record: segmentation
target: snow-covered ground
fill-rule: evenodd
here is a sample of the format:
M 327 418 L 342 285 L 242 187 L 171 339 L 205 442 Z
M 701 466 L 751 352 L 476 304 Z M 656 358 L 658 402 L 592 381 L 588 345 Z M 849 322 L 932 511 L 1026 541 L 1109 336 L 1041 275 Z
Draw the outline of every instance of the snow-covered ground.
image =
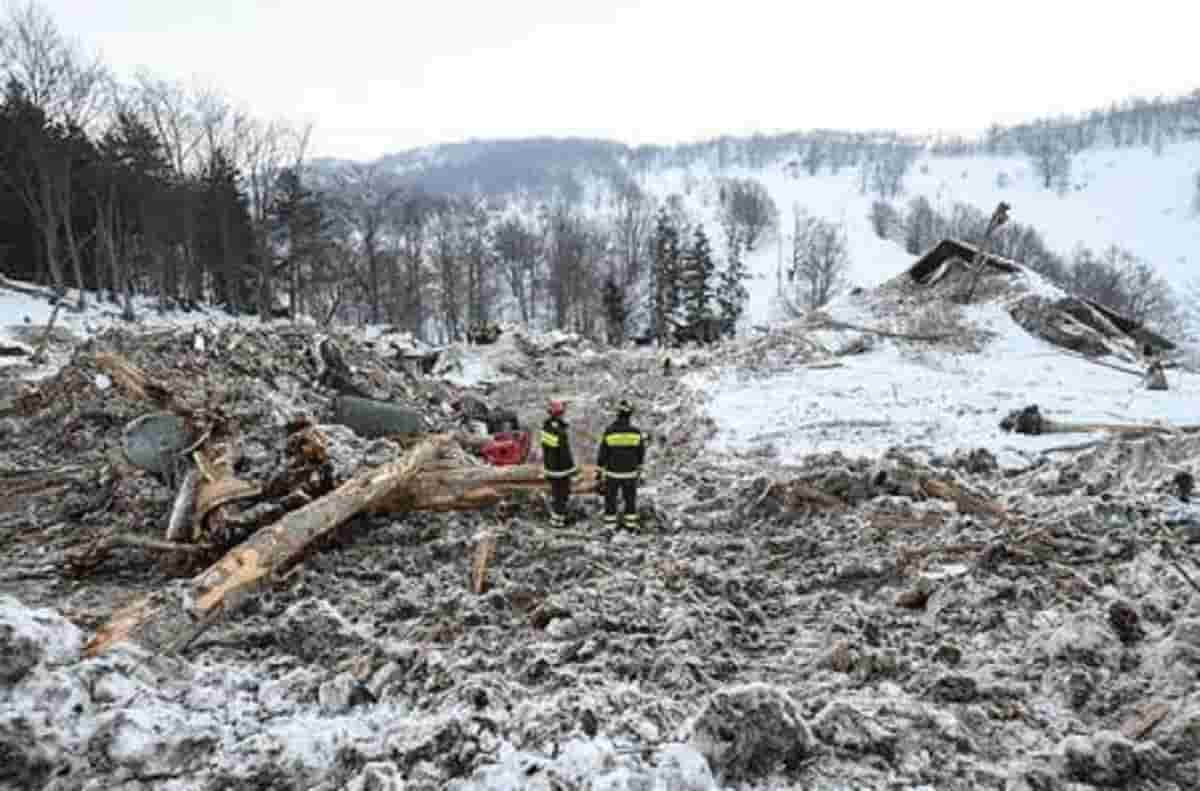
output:
M 79 294 L 76 290 L 67 290 L 65 303 L 72 307 L 60 309 L 56 318 L 48 351 L 48 363 L 28 371 L 27 356 L 0 356 L 0 378 L 6 376 L 5 368 L 21 368 L 20 377 L 34 381 L 51 375 L 63 364 L 67 351 L 66 344 L 54 342 L 53 338 L 71 338 L 73 342 L 81 341 L 112 326 L 133 327 L 146 331 L 233 322 L 239 321 L 219 309 L 200 308 L 190 312 L 174 311 L 159 314 L 154 300 L 140 297 L 134 299 L 136 320 L 132 325 L 121 318 L 121 308 L 109 302 L 97 301 L 94 294 L 89 294 L 88 306 L 82 311 L 75 310 Z M 47 299 L 7 288 L 0 281 L 0 344 L 33 351 L 41 340 L 54 309 Z M 20 288 L 39 289 L 37 285 L 7 280 Z M 256 317 L 241 320 L 258 323 Z
M 965 311 L 970 322 L 997 334 L 981 353 L 953 353 L 880 342 L 869 353 L 841 357 L 842 368 L 797 369 L 762 378 L 720 368 L 689 374 L 688 383 L 708 394 L 708 410 L 719 425 L 718 448 L 741 451 L 770 444 L 778 450 L 781 463 L 793 462 L 809 453 L 839 451 L 854 456 L 874 456 L 894 446 L 921 448 L 936 454 L 987 447 L 1003 465 L 1024 466 L 1037 451 L 1086 441 L 1095 435 L 1058 434 L 1035 437 L 1004 433 L 998 425 L 1010 411 L 1037 403 L 1046 417 L 1073 422 L 1200 424 L 1200 376 L 1172 370 L 1169 391 L 1146 391 L 1141 379 L 1082 359 L 1033 336 L 1018 327 L 1000 304 L 977 305 Z M 858 323 L 871 322 L 842 300 L 828 311 L 836 319 Z

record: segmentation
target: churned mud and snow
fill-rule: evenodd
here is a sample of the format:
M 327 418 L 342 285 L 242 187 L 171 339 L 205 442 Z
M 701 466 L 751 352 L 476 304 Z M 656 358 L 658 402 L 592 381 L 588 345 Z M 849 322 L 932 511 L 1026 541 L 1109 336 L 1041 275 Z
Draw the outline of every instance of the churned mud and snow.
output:
M 33 382 L 9 377 L 0 425 L 0 484 L 26 493 L 0 505 L 0 788 L 53 790 L 384 789 L 989 789 L 1191 789 L 1200 784 L 1200 572 L 1194 562 L 1200 519 L 1183 482 L 1200 471 L 1200 438 L 1171 430 L 1132 440 L 1098 434 L 1026 436 L 1001 431 L 1002 417 L 1031 403 L 1061 422 L 1191 424 L 1198 381 L 1184 368 L 1169 371 L 1170 391 L 1146 391 L 1138 377 L 1088 362 L 1021 329 L 1011 311 L 1026 296 L 1058 296 L 1033 279 L 993 278 L 970 307 L 906 283 L 898 277 L 840 300 L 824 313 L 715 347 L 674 352 L 604 349 L 570 334 L 510 330 L 493 346 L 444 349 L 431 376 L 417 376 L 394 355 L 406 341 L 379 333 L 335 333 L 354 387 L 419 411 L 435 430 L 447 428 L 448 403 L 463 392 L 481 393 L 536 426 L 548 397 L 565 398 L 579 460 L 587 462 L 618 398 L 633 398 L 650 441 L 639 534 L 603 528 L 597 496 L 574 497 L 568 529 L 549 529 L 541 496 L 522 497 L 481 512 L 362 516 L 174 655 L 130 643 L 86 659 L 81 648 L 119 607 L 151 591 L 187 591 L 189 571 L 144 548 L 88 551 L 113 531 L 160 538 L 175 491 L 120 459 L 123 426 L 153 408 L 98 375 L 95 353 L 111 351 L 200 403 L 217 403 L 239 425 L 239 477 L 262 481 L 282 458 L 289 419 L 308 414 L 327 438 L 335 483 L 404 452 L 394 441 L 365 439 L 331 422 L 330 395 L 309 352 L 325 334 L 312 327 L 231 322 L 92 331 L 85 346 L 64 342 Z M 495 552 L 481 593 L 470 585 L 475 549 L 494 538 Z M 69 469 L 70 477 L 48 491 L 28 487 L 24 474 Z M 850 325 L 943 339 L 918 341 L 874 335 Z M 1137 363 L 1118 338 L 1112 363 Z

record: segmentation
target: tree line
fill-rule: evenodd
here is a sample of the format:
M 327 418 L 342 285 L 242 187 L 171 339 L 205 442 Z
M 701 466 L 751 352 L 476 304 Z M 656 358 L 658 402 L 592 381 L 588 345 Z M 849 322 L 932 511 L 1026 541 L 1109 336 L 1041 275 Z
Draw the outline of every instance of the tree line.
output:
M 80 308 L 95 294 L 133 319 L 137 297 L 152 297 L 159 310 L 218 306 L 234 314 L 313 316 L 325 323 L 336 320 L 388 323 L 431 342 L 463 338 L 472 328 L 506 317 L 620 341 L 646 329 L 666 343 L 687 322 L 737 319 L 745 302 L 741 251 L 752 248 L 772 220 L 770 198 L 757 182 L 731 180 L 723 189 L 722 205 L 729 263 L 719 270 L 701 240 L 703 227 L 685 214 L 677 196 L 661 204 L 629 178 L 615 178 L 602 207 L 583 207 L 577 195 L 552 183 L 537 197 L 436 191 L 402 177 L 388 159 L 318 168 L 305 159 L 311 128 L 286 121 L 257 119 L 221 94 L 140 74 L 128 84 L 116 80 L 102 62 L 65 37 L 42 7 L 32 3 L 10 9 L 0 28 L 0 256 L 7 276 L 49 285 L 59 296 L 74 288 Z M 668 205 L 677 232 L 692 235 L 674 261 L 656 255 L 655 223 Z M 652 323 L 654 290 L 693 296 L 670 307 L 673 330 Z M 603 157 L 607 146 L 593 142 L 590 157 Z M 465 145 L 463 160 L 480 154 Z

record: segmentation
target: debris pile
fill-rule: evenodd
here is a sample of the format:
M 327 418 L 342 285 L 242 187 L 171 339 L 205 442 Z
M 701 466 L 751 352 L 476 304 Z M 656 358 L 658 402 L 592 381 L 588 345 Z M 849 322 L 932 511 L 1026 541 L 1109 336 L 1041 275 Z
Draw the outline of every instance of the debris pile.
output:
M 541 338 L 508 331 L 480 348 L 442 350 L 428 372 L 359 338 L 233 326 L 145 335 L 111 331 L 80 348 L 63 371 L 20 392 L 0 434 L 0 786 L 41 789 L 382 788 L 771 788 L 1193 788 L 1199 780 L 1200 570 L 1188 554 L 1200 517 L 1191 498 L 1200 438 L 1164 430 L 1106 439 L 1087 449 L 1004 470 L 986 449 L 918 454 L 896 449 L 870 460 L 827 452 L 784 469 L 753 454 L 714 454 L 704 396 L 651 350 L 597 352 L 573 337 Z M 451 404 L 467 395 L 511 412 L 520 426 L 538 426 L 549 398 L 565 399 L 577 460 L 588 462 L 619 398 L 635 401 L 635 422 L 650 438 L 640 533 L 603 527 L 597 499 L 580 480 L 567 529 L 548 528 L 535 462 L 492 468 L 471 453 Z M 874 333 L 825 325 L 797 341 L 801 325 L 680 357 L 681 370 L 807 364 L 862 352 Z M 499 360 L 518 375 L 474 379 L 466 374 Z M 1048 417 L 1033 409 L 1025 420 L 1044 429 Z M 191 474 L 196 501 L 178 500 Z

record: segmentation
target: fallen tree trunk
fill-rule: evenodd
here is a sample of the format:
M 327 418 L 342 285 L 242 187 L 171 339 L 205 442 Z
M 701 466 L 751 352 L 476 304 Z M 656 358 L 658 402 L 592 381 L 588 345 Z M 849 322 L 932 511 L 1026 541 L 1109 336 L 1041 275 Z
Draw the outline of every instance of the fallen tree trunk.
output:
M 1200 425 L 1170 426 L 1147 424 L 1123 424 L 1088 422 L 1077 423 L 1053 420 L 1042 415 L 1035 404 L 1019 410 L 1014 410 L 1000 422 L 1001 429 L 1007 432 L 1034 436 L 1046 434 L 1104 432 L 1128 437 L 1155 434 L 1195 433 L 1200 431 Z
M 378 502 L 371 510 L 378 512 L 475 510 L 497 503 L 518 491 L 549 491 L 549 485 L 540 465 L 528 464 L 503 467 L 484 466 L 471 468 L 454 467 L 441 470 L 429 469 L 417 476 L 410 487 L 396 489 Z M 594 493 L 598 484 L 598 468 L 584 464 L 580 469 L 580 475 L 572 480 L 572 494 Z
M 115 613 L 84 647 L 84 655 L 90 657 L 99 655 L 118 643 L 131 640 L 157 651 L 187 643 L 199 622 L 203 627 L 219 614 L 231 612 L 261 585 L 280 574 L 299 560 L 313 543 L 356 515 L 371 509 L 398 490 L 408 487 L 417 476 L 422 466 L 434 457 L 441 443 L 425 442 L 399 460 L 361 473 L 325 497 L 260 530 L 192 580 L 189 598 L 157 593 L 141 599 Z
M 33 354 L 29 358 L 30 363 L 34 365 L 40 365 L 46 361 L 46 350 L 63 303 L 60 299 L 54 305 L 52 312 L 41 339 Z
M 0 274 L 0 288 L 43 299 L 50 301 L 56 299 L 59 295 L 55 293 L 53 289 L 42 287 L 24 285 L 8 279 L 2 274 Z

